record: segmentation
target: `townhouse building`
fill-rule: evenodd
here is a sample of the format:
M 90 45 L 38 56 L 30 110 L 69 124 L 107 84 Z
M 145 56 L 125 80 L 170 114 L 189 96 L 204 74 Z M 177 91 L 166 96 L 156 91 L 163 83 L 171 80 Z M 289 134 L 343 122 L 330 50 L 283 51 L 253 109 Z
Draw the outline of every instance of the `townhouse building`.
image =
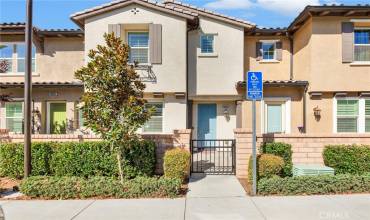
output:
M 144 97 L 148 100 L 148 105 L 155 106 L 157 111 L 139 132 L 155 134 L 170 134 L 175 129 L 192 129 L 192 139 L 234 139 L 234 128 L 251 128 L 251 102 L 245 99 L 245 72 L 250 71 L 262 71 L 264 79 L 264 100 L 257 104 L 257 133 L 315 134 L 344 133 L 356 134 L 370 132 L 370 6 L 307 6 L 287 28 L 266 29 L 249 22 L 185 4 L 169 0 L 160 3 L 143 0 L 121 0 L 72 14 L 71 19 L 82 29 L 70 30 L 45 30 L 34 28 L 33 38 L 34 44 L 33 87 L 34 127 L 35 133 L 83 133 L 83 119 L 78 109 L 79 102 L 84 86 L 74 78 L 74 71 L 88 62 L 87 55 L 89 50 L 104 42 L 103 34 L 113 32 L 130 46 L 130 62 L 138 62 L 137 71 L 146 85 Z M 2 23 L 0 27 L 0 127 L 14 133 L 22 133 L 23 109 L 22 105 L 24 65 L 24 23 Z

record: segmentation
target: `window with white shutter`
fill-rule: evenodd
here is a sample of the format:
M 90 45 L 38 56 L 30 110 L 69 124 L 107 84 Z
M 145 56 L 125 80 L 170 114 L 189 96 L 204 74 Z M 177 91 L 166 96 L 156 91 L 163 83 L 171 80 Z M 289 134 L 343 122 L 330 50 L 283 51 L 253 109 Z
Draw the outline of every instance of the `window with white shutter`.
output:
M 350 100 L 344 99 L 342 100 L 337 100 L 337 131 L 338 133 L 349 132 L 358 132 L 358 126 L 359 108 L 359 104 L 358 100 Z

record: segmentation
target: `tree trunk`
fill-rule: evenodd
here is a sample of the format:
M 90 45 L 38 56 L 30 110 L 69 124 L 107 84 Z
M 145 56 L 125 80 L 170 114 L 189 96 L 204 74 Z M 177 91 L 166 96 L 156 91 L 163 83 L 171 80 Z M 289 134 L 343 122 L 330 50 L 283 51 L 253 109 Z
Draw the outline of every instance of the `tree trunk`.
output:
M 119 173 L 121 183 L 123 184 L 124 181 L 122 168 L 121 161 L 121 156 L 120 152 L 117 152 L 117 162 Z

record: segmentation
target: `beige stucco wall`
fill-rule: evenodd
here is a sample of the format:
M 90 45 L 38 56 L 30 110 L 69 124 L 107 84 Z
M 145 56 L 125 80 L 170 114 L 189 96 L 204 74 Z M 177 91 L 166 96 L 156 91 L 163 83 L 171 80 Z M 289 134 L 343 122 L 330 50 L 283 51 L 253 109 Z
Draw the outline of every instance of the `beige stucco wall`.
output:
M 320 133 L 333 133 L 333 94 L 331 93 L 324 93 L 322 97 L 320 98 L 310 98 L 308 94 L 307 97 L 307 133 L 317 134 Z M 319 118 L 315 118 L 313 108 L 317 107 L 322 110 L 321 111 L 321 117 Z
M 219 139 L 233 139 L 234 133 L 233 135 L 233 131 L 236 127 L 236 107 L 235 102 L 229 101 L 219 101 L 215 102 L 209 101 L 197 101 L 193 103 L 193 119 L 192 117 L 193 125 L 193 133 L 192 135 L 194 139 L 197 139 L 198 123 L 198 104 L 215 104 L 217 105 L 216 126 L 216 138 Z M 229 114 L 227 115 L 224 114 L 225 108 L 228 110 Z
M 276 36 L 246 36 L 244 40 L 245 52 L 245 63 L 244 72 L 251 71 L 262 71 L 264 80 L 290 80 L 290 43 L 288 37 Z M 262 60 L 257 62 L 256 57 L 256 43 L 261 40 L 278 40 L 282 42 L 282 61 L 267 62 Z
M 94 48 L 99 44 L 104 44 L 103 34 L 108 32 L 108 24 L 146 24 L 153 23 L 162 25 L 162 64 L 153 64 L 152 70 L 156 77 L 156 82 L 145 83 L 147 84 L 146 92 L 186 92 L 186 37 L 187 23 L 185 19 L 141 6 L 133 4 L 126 7 L 109 12 L 87 19 L 85 25 L 85 53 Z M 130 11 L 135 8 L 139 11 L 135 14 Z
M 82 88 L 34 88 L 33 91 L 32 97 L 34 105 L 34 110 L 39 110 L 41 114 L 41 133 L 46 133 L 47 123 L 47 102 L 65 102 L 67 107 L 66 112 L 67 118 L 65 119 L 74 121 L 78 119 L 75 118 L 75 104 L 79 101 L 81 96 L 82 96 L 83 90 Z M 17 88 L 11 89 L 0 89 L 0 95 L 5 94 L 9 95 L 14 100 L 23 100 L 23 89 Z M 5 115 L 6 114 L 5 107 L 5 103 L 0 101 L 0 128 L 6 128 Z
M 235 84 L 243 79 L 244 55 L 244 28 L 228 24 L 201 16 L 200 15 L 199 29 L 190 32 L 188 37 L 189 43 L 188 47 L 189 49 L 189 96 L 204 95 L 237 95 Z M 200 37 L 202 33 L 209 34 L 214 34 L 215 53 L 210 56 L 201 55 L 200 50 Z
M 65 82 L 76 81 L 74 78 L 74 72 L 84 64 L 83 60 L 84 58 L 84 46 L 82 38 L 45 38 L 44 43 L 44 53 L 38 49 L 36 51 L 36 70 L 33 74 L 32 82 Z M 0 80 L 3 82 L 24 82 L 24 76 L 16 76 L 12 74 L 0 75 Z M 24 37 L 15 36 L 4 38 L 1 38 L 9 42 L 23 41 Z
M 281 98 L 290 97 L 290 116 L 291 114 L 290 123 L 290 133 L 300 133 L 298 127 L 303 126 L 303 97 L 302 99 L 303 90 L 298 88 L 264 88 L 264 95 L 265 99 L 274 98 Z M 252 130 L 252 101 L 243 101 L 241 105 L 242 110 L 241 117 L 242 119 L 241 128 Z M 262 126 L 263 121 L 262 116 L 263 118 L 263 113 L 261 107 L 261 103 L 259 100 L 256 104 L 256 121 L 257 133 L 259 134 L 263 133 L 262 130 L 263 124 Z
M 309 91 L 370 91 L 370 70 L 369 65 L 357 65 L 349 63 L 342 63 L 342 47 L 341 24 L 344 21 L 350 21 L 351 17 L 314 17 L 301 27 L 294 36 L 295 41 L 294 52 L 294 74 L 296 79 L 308 80 L 310 83 Z

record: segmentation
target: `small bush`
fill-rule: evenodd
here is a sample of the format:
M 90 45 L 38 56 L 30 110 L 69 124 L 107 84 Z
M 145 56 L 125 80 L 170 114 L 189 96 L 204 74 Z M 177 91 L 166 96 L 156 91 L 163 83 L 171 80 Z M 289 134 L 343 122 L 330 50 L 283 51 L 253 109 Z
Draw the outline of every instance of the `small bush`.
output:
M 145 140 L 136 141 L 129 147 L 124 148 L 122 155 L 122 166 L 123 172 L 126 178 L 133 178 L 137 176 L 150 176 L 154 175 L 155 168 L 156 162 L 156 147 L 154 142 Z
M 370 192 L 370 175 L 359 175 L 341 174 L 336 176 L 330 175 L 307 176 L 287 177 L 284 178 L 276 177 L 268 179 L 267 178 L 261 179 L 258 183 L 258 194 L 263 195 L 304 195 L 327 194 L 350 193 L 357 193 Z
M 179 148 L 175 148 L 165 152 L 164 161 L 164 176 L 170 178 L 175 178 L 179 179 L 183 181 L 188 177 L 190 168 L 190 158 L 191 156 L 189 152 L 183 149 Z
M 20 189 L 22 193 L 33 198 L 54 199 L 64 199 L 87 198 L 95 197 L 106 198 L 125 198 L 174 197 L 179 195 L 181 187 L 181 181 L 177 179 L 150 177 L 139 177 L 130 180 L 126 180 L 123 184 L 115 178 L 109 177 L 103 177 L 99 176 L 86 179 L 79 177 L 34 176 L 25 179 L 21 182 Z
M 330 145 L 326 146 L 323 152 L 323 157 L 325 165 L 334 168 L 336 174 L 343 174 L 347 173 L 352 174 L 361 174 L 365 173 L 370 172 L 370 146 L 358 145 Z
M 270 178 L 276 176 L 281 176 L 284 165 L 284 161 L 281 157 L 271 154 L 262 154 L 257 156 L 257 171 L 258 169 L 257 176 L 257 180 L 263 178 Z M 249 162 L 248 171 L 249 180 L 252 181 L 253 179 L 253 159 L 251 155 Z
M 284 160 L 283 176 L 292 176 L 292 170 L 293 166 L 292 159 L 292 152 L 291 148 L 292 148 L 290 144 L 283 143 L 279 142 L 274 142 L 272 143 L 265 143 L 260 147 L 263 149 L 261 149 L 264 154 L 274 154 L 274 155 L 282 157 Z

